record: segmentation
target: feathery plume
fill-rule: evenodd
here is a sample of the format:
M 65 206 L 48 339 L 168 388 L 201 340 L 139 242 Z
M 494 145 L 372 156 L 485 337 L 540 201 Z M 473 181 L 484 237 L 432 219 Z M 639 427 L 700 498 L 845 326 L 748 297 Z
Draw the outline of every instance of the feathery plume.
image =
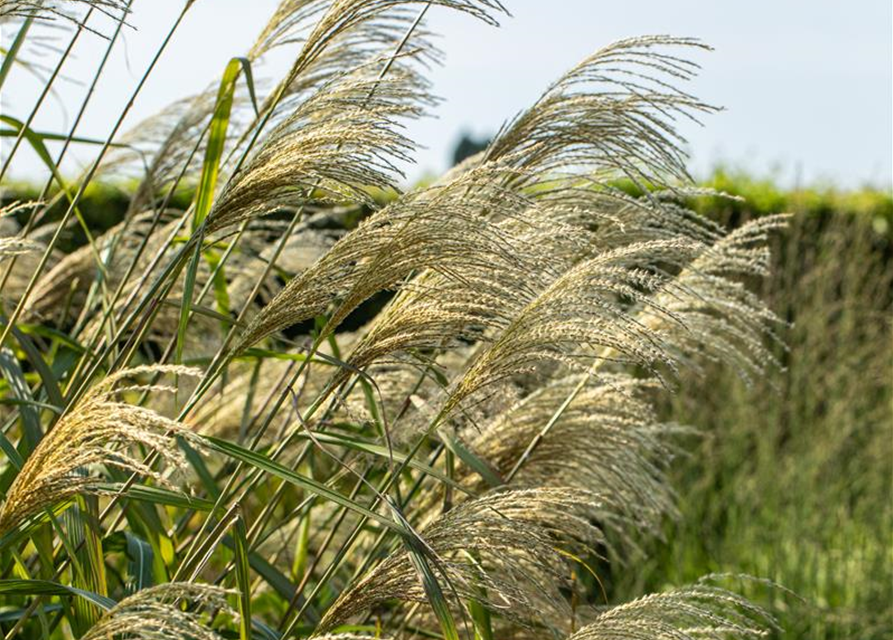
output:
M 110 610 L 83 636 L 81 640 L 108 640 L 112 638 L 124 637 L 136 640 L 221 640 L 222 636 L 203 624 L 199 614 L 181 609 L 175 602 L 184 599 L 209 607 L 223 610 L 232 615 L 236 615 L 226 602 L 229 592 L 218 587 L 181 582 L 174 582 L 143 589 L 122 600 Z
M 79 13 L 88 8 L 96 10 L 118 21 L 124 20 L 128 12 L 126 0 L 0 0 L 0 20 L 31 18 L 47 22 L 51 22 L 60 19 L 80 24 L 81 20 Z
M 256 316 L 241 336 L 236 352 L 277 331 L 325 312 L 337 299 L 338 305 L 328 324 L 332 330 L 358 305 L 376 292 L 395 286 L 408 276 L 427 267 L 449 273 L 463 265 L 465 271 L 489 269 L 496 262 L 516 263 L 526 255 L 511 251 L 511 247 L 480 212 L 492 208 L 508 212 L 523 211 L 524 199 L 495 185 L 488 175 L 489 171 L 470 173 L 455 181 L 410 193 L 378 211 L 337 243 L 315 264 L 289 283 L 277 297 Z
M 661 334 L 679 361 L 684 361 L 697 370 L 697 356 L 713 360 L 720 360 L 732 366 L 746 381 L 770 368 L 779 366 L 767 344 L 767 338 L 779 345 L 780 340 L 773 331 L 784 323 L 760 297 L 748 288 L 747 279 L 767 277 L 770 273 L 771 255 L 768 243 L 771 234 L 786 227 L 788 215 L 776 215 L 755 219 L 737 228 L 715 242 L 678 275 L 673 292 L 661 292 L 656 297 L 656 307 L 679 319 L 678 323 L 668 324 L 665 316 L 656 315 L 649 308 L 642 311 L 641 322 Z
M 194 178 L 200 170 L 204 143 L 199 144 L 210 122 L 216 103 L 217 86 L 213 86 L 195 95 L 177 100 L 139 123 L 116 140 L 118 145 L 103 160 L 99 168 L 101 174 L 133 172 L 140 180 L 128 206 L 128 215 L 153 208 L 156 196 L 183 174 L 187 178 Z M 237 94 L 235 101 L 236 107 L 246 102 L 241 94 Z
M 497 136 L 479 160 L 509 158 L 537 180 L 548 179 L 565 170 L 587 175 L 596 184 L 604 185 L 609 181 L 625 177 L 640 185 L 665 184 L 668 177 L 688 182 L 690 178 L 685 168 L 684 139 L 675 129 L 674 122 L 678 118 L 695 119 L 697 114 L 716 110 L 671 85 L 690 80 L 699 68 L 695 63 L 664 51 L 669 48 L 710 49 L 695 39 L 651 36 L 621 40 L 598 51 L 581 62 L 548 88 L 535 104 L 520 115 Z
M 0 294 L 5 301 L 16 303 L 27 286 L 34 268 L 39 261 L 55 225 L 44 225 L 32 230 L 25 238 L 22 234 L 22 230 L 14 218 L 10 214 L 25 208 L 31 208 L 35 203 L 28 203 L 14 203 L 0 209 L 0 238 L 15 245 L 20 241 L 34 243 L 34 250 L 19 252 L 0 257 L 0 276 L 6 271 L 10 270 Z M 51 267 L 56 264 L 59 253 L 55 250 L 48 258 L 47 264 Z
M 436 572 L 444 584 L 450 584 L 459 598 L 480 601 L 504 617 L 527 623 L 567 619 L 568 607 L 558 588 L 567 582 L 568 572 L 556 547 L 579 551 L 590 541 L 603 537 L 586 517 L 586 508 L 600 500 L 597 496 L 575 489 L 551 488 L 497 492 L 468 501 L 441 515 L 422 529 L 421 536 L 427 546 L 437 557 Z M 392 599 L 425 603 L 425 592 L 406 549 L 393 554 L 344 592 L 325 614 L 318 628 L 325 631 L 344 623 L 379 603 Z
M 552 419 L 579 381 L 580 375 L 567 376 L 535 391 L 495 417 L 478 431 L 474 428 L 467 429 L 469 447 L 502 477 L 508 477 L 524 455 L 528 456 L 511 482 L 512 487 L 566 486 L 585 491 L 597 486 L 618 510 L 615 514 L 606 514 L 604 510 L 592 515 L 627 541 L 632 533 L 647 532 L 658 535 L 662 516 L 675 513 L 672 494 L 663 471 L 675 453 L 669 437 L 683 430 L 676 425 L 660 423 L 646 394 L 660 386 L 656 381 L 619 374 L 604 374 L 580 392 L 552 424 Z M 472 492 L 486 489 L 482 480 L 466 468 L 466 482 L 472 482 Z M 528 444 L 541 438 L 538 446 L 528 453 Z
M 553 282 L 525 307 L 489 348 L 476 359 L 456 386 L 443 410 L 444 416 L 480 389 L 519 374 L 535 370 L 538 365 L 549 361 L 577 370 L 587 370 L 593 358 L 604 357 L 592 351 L 610 350 L 612 361 L 630 362 L 647 368 L 655 373 L 660 365 L 675 368 L 674 359 L 663 344 L 660 334 L 636 320 L 633 305 L 645 305 L 658 314 L 674 320 L 672 313 L 656 304 L 649 294 L 662 287 L 672 289 L 672 277 L 667 270 L 685 264 L 702 251 L 704 246 L 686 239 L 636 243 L 610 251 L 579 263 Z
M 39 251 L 43 248 L 41 244 L 29 239 L 10 237 L 4 237 L 0 239 L 0 262 L 11 256 L 15 256 Z
M 117 286 L 124 271 L 123 267 L 152 227 L 153 213 L 149 212 L 117 224 L 95 239 L 95 249 L 89 245 L 85 245 L 67 254 L 38 280 L 34 290 L 27 303 L 26 314 L 32 317 L 53 317 L 66 307 L 65 301 L 70 299 L 71 311 L 75 314 L 80 313 L 86 300 L 88 292 L 99 276 L 96 261 L 97 253 L 106 260 L 106 271 L 110 280 L 110 286 Z M 158 248 L 164 240 L 163 225 L 156 229 L 149 243 Z M 178 212 L 171 211 L 162 213 L 162 221 L 175 216 Z
M 570 636 L 568 640 L 639 640 L 645 638 L 673 638 L 679 640 L 698 640 L 706 637 L 736 639 L 741 640 L 766 637 L 775 624 L 771 617 L 741 597 L 727 590 L 703 584 L 699 584 L 665 593 L 650 595 L 603 611 L 589 624 Z
M 70 411 L 66 412 L 30 455 L 12 483 L 0 513 L 0 532 L 8 531 L 26 518 L 49 506 L 71 498 L 80 493 L 97 491 L 101 480 L 81 472 L 91 466 L 108 465 L 150 477 L 163 484 L 170 484 L 161 473 L 152 469 L 130 453 L 130 449 L 138 445 L 154 451 L 173 469 L 185 468 L 185 461 L 176 444 L 175 435 L 192 438 L 191 432 L 182 425 L 151 410 L 123 402 L 117 397 L 127 391 L 150 391 L 173 392 L 173 387 L 142 384 L 119 386 L 125 379 L 142 374 L 164 373 L 197 377 L 201 372 L 191 367 L 152 365 L 123 370 L 107 377 L 96 383 Z
M 303 42 L 302 50 L 292 69 L 291 76 L 296 77 L 313 65 L 334 45 L 338 50 L 347 50 L 368 44 L 369 33 L 381 32 L 388 42 L 394 43 L 401 35 L 400 23 L 405 16 L 404 10 L 411 5 L 426 5 L 439 6 L 466 13 L 489 24 L 497 25 L 495 14 L 508 12 L 498 0 L 336 0 L 329 2 L 314 0 L 283 0 L 273 17 L 259 37 L 252 51 L 253 55 L 260 55 L 275 46 L 295 40 Z M 359 33 L 360 38 L 351 38 L 352 46 L 348 46 L 342 39 Z M 305 26 L 318 17 L 312 29 Z
M 365 188 L 392 189 L 397 171 L 394 160 L 409 160 L 412 143 L 395 128 L 397 118 L 420 116 L 419 98 L 428 92 L 419 75 L 394 71 L 381 80 L 375 76 L 380 65 L 368 65 L 349 74 L 340 76 L 326 83 L 270 132 L 242 169 L 227 183 L 209 214 L 208 231 L 214 232 L 289 205 L 297 205 L 307 201 L 346 198 L 373 203 Z
M 430 36 L 408 6 L 397 5 L 388 8 L 372 18 L 352 23 L 349 28 L 337 30 L 329 36 L 323 48 L 311 58 L 298 56 L 293 70 L 283 82 L 290 82 L 284 89 L 284 97 L 289 99 L 306 95 L 332 78 L 363 66 L 377 59 L 399 42 L 411 29 L 411 34 L 400 49 L 410 56 L 399 55 L 387 62 L 392 68 L 408 66 L 413 63 L 439 62 L 440 54 L 430 41 Z M 283 0 L 255 42 L 248 55 L 250 60 L 257 60 L 275 48 L 296 43 L 302 45 L 302 52 L 308 48 L 308 38 L 314 30 L 315 21 L 329 9 L 335 10 L 330 0 Z M 273 105 L 269 98 L 260 111 L 265 112 Z

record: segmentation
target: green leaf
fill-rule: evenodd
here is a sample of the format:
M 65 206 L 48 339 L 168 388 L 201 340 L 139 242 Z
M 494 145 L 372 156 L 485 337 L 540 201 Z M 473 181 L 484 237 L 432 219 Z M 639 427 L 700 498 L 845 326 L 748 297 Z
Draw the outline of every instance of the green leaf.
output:
M 289 600 L 295 595 L 296 585 L 290 580 L 273 565 L 255 551 L 248 551 L 249 567 L 264 580 L 285 600 Z M 313 607 L 309 607 L 305 613 L 308 619 L 316 624 L 319 620 L 319 614 Z M 231 536 L 224 536 L 223 543 L 229 548 L 235 550 L 235 542 Z M 298 604 L 303 604 L 303 599 L 299 597 Z
M 193 447 L 182 437 L 177 438 L 178 445 L 184 452 L 188 461 L 195 471 L 207 493 L 215 500 L 220 497 L 220 490 L 215 481 L 213 475 L 207 467 L 204 460 L 199 452 Z
M 203 227 L 202 227 L 195 245 L 195 249 L 188 266 L 184 284 L 183 296 L 181 302 L 180 312 L 178 326 L 176 348 L 176 363 L 182 362 L 182 356 L 186 332 L 191 313 L 194 292 L 198 269 L 202 253 Z
M 215 251 L 207 250 L 204 254 L 213 275 L 213 287 L 217 309 L 220 316 L 223 331 L 227 331 L 233 320 L 230 316 L 230 302 L 225 273 L 225 268 L 221 261 L 220 257 Z
M 237 79 L 242 69 L 247 69 L 246 74 L 252 99 L 255 100 L 253 77 L 250 72 L 250 64 L 245 58 L 232 58 L 227 66 L 219 87 L 200 179 L 196 193 L 195 208 L 192 224 L 193 234 L 200 232 L 194 254 L 187 270 L 177 334 L 176 362 L 181 362 L 187 324 L 190 317 L 199 262 L 202 254 L 203 236 L 203 224 L 212 207 L 220 165 L 225 145 Z
M 428 601 L 440 624 L 445 640 L 459 640 L 458 631 L 447 601 L 438 581 L 431 568 L 426 556 L 425 550 L 415 538 L 407 538 L 405 543 L 408 553 L 413 565 L 421 578 Z
M 17 133 L 23 133 L 24 138 L 26 139 L 42 162 L 47 166 L 55 180 L 59 183 L 60 187 L 66 194 L 68 193 L 66 184 L 60 174 L 56 165 L 44 144 L 41 136 L 28 127 L 21 121 L 11 116 L 4 115 L 0 115 L 0 120 L 13 127 Z
M 262 359 L 267 358 L 300 362 L 307 360 L 307 355 L 302 353 L 295 353 L 279 352 L 255 347 L 251 347 L 242 352 L 236 359 L 238 360 L 249 359 Z M 314 358 L 310 361 L 315 364 L 331 364 L 321 359 Z
M 440 624 L 444 640 L 459 640 L 457 628 L 445 596 L 428 560 L 429 556 L 439 567 L 444 578 L 448 580 L 446 572 L 439 564 L 439 560 L 434 552 L 412 528 L 406 520 L 397 504 L 386 498 L 386 502 L 397 520 L 405 525 L 410 534 L 403 537 L 403 543 L 413 565 L 420 577 L 429 603 Z
M 203 511 L 211 511 L 214 507 L 214 502 L 178 492 L 158 487 L 135 484 L 128 488 L 125 494 L 128 498 L 160 505 Z M 120 483 L 101 483 L 96 486 L 101 491 L 109 493 L 118 493 L 125 485 Z
M 56 341 L 79 354 L 83 354 L 86 350 L 84 346 L 70 336 L 58 330 L 42 325 L 23 323 L 18 323 L 15 329 L 26 335 L 35 335 Z
M 490 487 L 497 487 L 502 486 L 504 482 L 488 463 L 471 452 L 447 429 L 439 429 L 438 434 L 445 445 L 451 452 L 470 468 L 480 475 Z
M 27 335 L 14 326 L 11 331 L 24 352 L 29 362 L 38 374 L 43 384 L 44 390 L 51 405 L 55 406 L 59 412 L 65 407 L 65 403 L 55 375 L 53 373 L 42 357 L 39 351 Z
M 469 612 L 474 626 L 475 634 L 475 640 L 494 640 L 490 610 L 485 604 L 487 594 L 485 589 L 481 586 L 477 590 L 480 596 L 480 600 L 472 599 L 468 605 Z M 475 564 L 480 564 L 480 560 L 477 554 L 467 550 L 468 555 Z
M 50 521 L 50 516 L 57 517 L 63 513 L 72 506 L 74 500 L 66 500 L 56 504 L 51 508 L 26 518 L 23 522 L 19 522 L 14 528 L 0 535 L 0 550 L 15 546 L 21 541 L 36 534 L 38 530 Z
M 194 233 L 201 225 L 210 211 L 213 201 L 222 155 L 224 150 L 237 81 L 240 73 L 245 69 L 252 100 L 256 103 L 250 62 L 243 58 L 233 58 L 228 63 L 219 86 L 215 108 L 211 123 L 208 143 L 203 164 L 202 172 L 196 195 L 196 202 L 192 228 Z
M 9 459 L 15 469 L 20 470 L 24 464 L 24 461 L 19 453 L 13 444 L 0 429 L 0 449 Z
M 235 563 L 237 584 L 239 589 L 240 640 L 251 640 L 252 635 L 251 626 L 251 591 L 247 535 L 243 519 L 239 516 L 234 525 L 235 543 Z
M 340 493 L 310 478 L 297 473 L 292 470 L 277 463 L 261 453 L 249 450 L 230 442 L 210 436 L 201 436 L 207 447 L 286 481 L 324 499 L 331 501 L 368 518 L 402 535 L 406 535 L 407 531 L 404 526 L 361 505 Z
M 7 622 L 14 622 L 20 619 L 25 613 L 26 609 L 14 609 L 16 610 L 4 611 L 0 614 L 0 623 Z M 62 610 L 62 606 L 58 604 L 52 604 L 38 608 L 38 615 L 58 612 Z
M 308 508 L 306 513 L 303 517 L 300 522 L 291 574 L 295 580 L 301 581 L 306 570 L 309 555 L 310 527 L 312 521 L 311 514 L 312 510 Z
M 56 141 L 63 142 L 67 141 L 75 143 L 99 146 L 103 146 L 107 143 L 101 140 L 76 136 L 66 136 L 68 135 L 41 131 L 36 131 L 32 130 L 33 134 L 43 140 Z M 0 131 L 0 137 L 17 137 L 20 131 L 16 129 L 4 129 Z M 108 146 L 116 148 L 134 148 L 126 144 L 112 143 Z
M 395 450 L 391 452 L 385 447 L 365 440 L 334 432 L 314 432 L 313 438 L 319 442 L 343 447 L 367 453 L 387 460 L 393 452 L 394 461 L 402 463 L 408 459 L 408 466 L 420 471 L 435 478 L 445 484 L 468 495 L 474 495 L 469 491 L 440 471 L 414 458 L 410 458 L 405 454 Z M 293 435 L 297 439 L 312 439 L 304 431 Z
M 40 423 L 39 413 L 33 405 L 35 401 L 20 364 L 12 351 L 4 347 L 0 352 L 0 372 L 8 383 L 14 397 L 22 402 L 20 413 L 24 432 L 24 436 L 19 445 L 21 458 L 26 459 L 40 441 L 43 435 Z
M 71 549 L 77 558 L 75 566 L 80 568 L 72 578 L 73 585 L 81 589 L 104 597 L 108 595 L 102 542 L 98 529 L 98 503 L 96 496 L 84 495 L 77 498 L 73 507 L 65 512 L 66 529 L 70 540 Z M 94 625 L 101 615 L 96 606 L 79 599 L 73 602 L 73 616 L 71 623 L 77 634 L 81 635 Z
M 128 531 L 117 531 L 104 539 L 103 544 L 106 549 L 113 552 L 120 552 L 125 553 L 128 559 L 128 592 L 132 593 L 154 585 L 153 572 L 154 552 L 151 545 L 147 541 Z
M 18 53 L 26 39 L 27 33 L 34 21 L 34 17 L 28 17 L 23 22 L 15 38 L 6 52 L 0 71 L 0 87 L 2 87 L 17 57 Z
M 469 604 L 469 611 L 474 625 L 475 633 L 475 640 L 494 640 L 491 618 L 489 609 L 485 605 L 473 599 Z
M 109 610 L 117 603 L 110 598 L 84 590 L 47 580 L 4 579 L 0 579 L 0 594 L 55 596 L 77 596 L 105 610 Z

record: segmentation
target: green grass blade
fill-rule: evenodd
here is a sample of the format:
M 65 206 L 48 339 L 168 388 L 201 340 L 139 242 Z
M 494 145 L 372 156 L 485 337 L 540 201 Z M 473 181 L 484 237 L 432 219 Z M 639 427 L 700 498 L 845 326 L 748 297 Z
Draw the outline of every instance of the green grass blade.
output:
M 193 299 L 199 264 L 201 260 L 203 234 L 200 229 L 198 240 L 195 245 L 195 249 L 189 263 L 184 283 L 183 296 L 181 302 L 177 334 L 175 362 L 179 364 L 182 360 L 182 355 L 185 342 L 185 338 L 189 320 L 191 316 Z
M 239 591 L 239 613 L 240 617 L 239 630 L 240 640 L 251 640 L 252 634 L 251 609 L 251 585 L 249 565 L 247 535 L 243 519 L 239 516 L 234 525 L 236 578 Z
M 343 506 L 380 524 L 402 535 L 407 533 L 404 526 L 361 505 L 338 492 L 310 478 L 297 473 L 275 462 L 261 453 L 244 448 L 236 444 L 210 436 L 203 436 L 203 440 L 207 447 L 288 482 L 322 498 Z
M 291 573 L 293 579 L 300 581 L 306 571 L 309 554 L 310 528 L 312 520 L 311 516 L 312 510 L 308 508 L 300 523 L 299 528 Z
M 46 363 L 41 354 L 30 338 L 16 327 L 12 327 L 12 332 L 17 341 L 24 352 L 30 364 L 39 375 L 49 402 L 60 410 L 66 406 L 55 375 Z
M 19 445 L 19 452 L 22 458 L 26 459 L 40 441 L 43 434 L 37 409 L 33 406 L 34 400 L 30 387 L 25 378 L 25 374 L 18 360 L 10 349 L 5 348 L 0 351 L 0 372 L 6 380 L 14 397 L 23 402 L 19 411 L 21 417 L 24 436 Z
M 237 80 L 243 69 L 248 69 L 249 88 L 254 101 L 253 76 L 250 75 L 250 62 L 242 58 L 233 58 L 228 63 L 219 86 L 215 108 L 210 127 L 209 138 L 196 197 L 196 203 L 192 228 L 194 232 L 201 226 L 210 211 L 213 201 L 221 160 L 225 145 Z
M 13 65 L 17 59 L 18 53 L 26 40 L 27 34 L 34 21 L 34 17 L 28 17 L 23 22 L 15 38 L 6 52 L 3 61 L 2 65 L 0 65 L 0 89 L 3 86 Z
M 59 184 L 61 189 L 67 193 L 67 188 L 60 174 L 56 165 L 43 142 L 43 138 L 37 133 L 28 127 L 21 121 L 11 116 L 5 115 L 0 115 L 0 120 L 13 127 L 16 135 L 23 135 L 39 158 L 47 167 L 53 176 Z
M 335 445 L 370 454 L 386 460 L 390 458 L 392 452 L 394 461 L 402 463 L 408 459 L 408 466 L 424 473 L 455 489 L 468 495 L 472 495 L 468 490 L 457 483 L 440 471 L 415 458 L 410 458 L 397 450 L 389 451 L 387 447 L 358 438 L 334 432 L 315 432 L 312 437 L 320 443 Z M 294 435 L 294 439 L 305 440 L 311 439 L 308 434 L 302 432 Z
M 459 640 L 459 634 L 447 601 L 438 581 L 431 568 L 424 551 L 416 540 L 407 538 L 406 547 L 413 565 L 421 578 L 428 601 L 440 624 L 444 640 Z
M 78 588 L 65 585 L 57 582 L 46 580 L 14 579 L 0 579 L 0 594 L 21 595 L 66 596 L 76 596 L 82 598 L 104 610 L 109 610 L 117 603 L 111 598 Z
M 491 617 L 489 609 L 485 605 L 473 599 L 469 604 L 469 611 L 475 630 L 475 640 L 494 640 Z
M 97 528 L 98 504 L 95 496 L 78 496 L 73 508 L 69 509 L 65 514 L 66 528 L 69 533 L 73 553 L 78 559 L 77 566 L 81 568 L 73 577 L 73 586 L 107 598 L 107 586 L 102 541 Z M 100 618 L 101 612 L 93 603 L 78 599 L 73 602 L 73 626 L 79 629 L 78 635 L 85 633 Z
M 129 531 L 118 531 L 103 539 L 103 545 L 108 551 L 121 553 L 125 553 L 128 559 L 127 573 L 128 577 L 127 589 L 130 594 L 143 589 L 154 585 L 153 571 L 154 553 L 151 545 L 145 540 Z
M 135 484 L 123 494 L 128 498 L 159 505 L 206 511 L 211 511 L 215 505 L 212 501 L 188 495 L 159 487 Z M 107 483 L 98 485 L 99 489 L 111 494 L 116 494 L 126 486 L 122 483 Z
M 0 448 L 7 457 L 12 465 L 17 471 L 21 469 L 24 464 L 24 460 L 23 459 L 13 444 L 0 429 Z
M 66 142 L 82 144 L 94 146 L 100 146 L 105 144 L 104 141 L 80 136 L 68 136 L 68 135 L 42 131 L 31 130 L 33 134 L 43 141 Z M 19 134 L 19 130 L 13 129 L 2 129 L 0 132 L 0 137 L 17 137 Z M 115 148 L 124 148 L 131 149 L 131 146 L 126 144 L 113 143 L 108 146 Z
M 480 475 L 490 487 L 496 487 L 504 485 L 503 481 L 487 462 L 477 456 L 469 450 L 447 429 L 439 429 L 438 434 L 445 445 L 450 451 L 471 469 Z
M 191 315 L 192 302 L 199 263 L 202 253 L 203 224 L 212 206 L 231 114 L 237 80 L 244 67 L 250 69 L 250 63 L 245 59 L 235 58 L 228 63 L 219 87 L 215 108 L 210 127 L 209 138 L 195 200 L 195 208 L 192 223 L 193 233 L 198 233 L 199 237 L 194 254 L 187 270 L 177 335 L 176 362 L 181 362 L 183 347 L 188 321 Z M 254 97 L 253 76 L 247 75 L 252 96 Z

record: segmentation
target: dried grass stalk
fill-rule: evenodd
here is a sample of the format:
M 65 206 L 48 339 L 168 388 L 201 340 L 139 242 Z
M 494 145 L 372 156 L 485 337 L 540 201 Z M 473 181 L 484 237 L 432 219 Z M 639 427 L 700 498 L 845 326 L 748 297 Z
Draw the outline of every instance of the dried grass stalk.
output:
M 0 238 L 0 262 L 10 257 L 41 251 L 43 247 L 40 243 L 24 238 L 8 237 Z

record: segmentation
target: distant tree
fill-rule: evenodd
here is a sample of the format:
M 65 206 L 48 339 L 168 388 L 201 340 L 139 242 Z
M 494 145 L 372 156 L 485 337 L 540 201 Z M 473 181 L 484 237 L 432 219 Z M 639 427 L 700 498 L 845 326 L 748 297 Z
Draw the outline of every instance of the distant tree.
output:
M 453 151 L 453 166 L 457 165 L 466 159 L 485 149 L 488 145 L 492 138 L 488 136 L 477 138 L 466 132 L 463 132 Z

